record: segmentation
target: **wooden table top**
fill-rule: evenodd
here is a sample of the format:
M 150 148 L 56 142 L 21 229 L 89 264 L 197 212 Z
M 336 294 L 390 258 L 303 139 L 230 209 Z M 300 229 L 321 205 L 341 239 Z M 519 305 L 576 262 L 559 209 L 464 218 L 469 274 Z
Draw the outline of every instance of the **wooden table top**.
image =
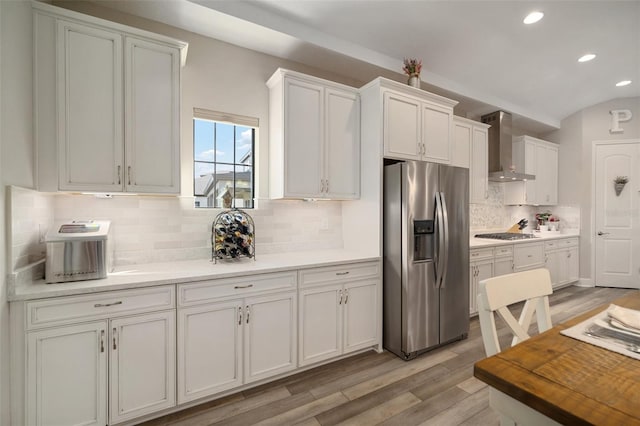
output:
M 561 330 L 571 327 L 606 309 L 607 304 L 558 325 L 515 346 L 476 363 L 474 367 L 474 376 L 498 390 L 527 405 L 562 424 L 629 425 L 640 425 L 640 361 L 560 334 Z M 640 310 L 640 291 L 633 291 L 612 303 L 617 305 Z

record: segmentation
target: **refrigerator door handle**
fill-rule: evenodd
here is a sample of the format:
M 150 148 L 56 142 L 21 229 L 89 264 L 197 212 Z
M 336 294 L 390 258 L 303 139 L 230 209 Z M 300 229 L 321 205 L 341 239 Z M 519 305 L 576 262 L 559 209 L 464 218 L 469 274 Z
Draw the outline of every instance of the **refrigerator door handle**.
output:
M 444 245 L 444 255 L 440 254 L 443 259 L 443 263 L 441 271 L 440 270 L 441 280 L 439 286 L 442 289 L 445 285 L 448 266 L 449 254 L 449 238 L 448 229 L 449 231 L 448 222 L 448 211 L 446 203 L 445 194 L 442 192 L 440 192 L 440 197 L 441 201 L 440 205 L 442 217 L 442 230 Z
M 446 254 L 445 246 L 444 221 L 441 196 L 441 192 L 435 192 L 435 217 L 437 225 L 438 245 L 436 252 L 436 257 L 435 272 L 436 278 L 435 283 L 436 287 L 440 287 Z

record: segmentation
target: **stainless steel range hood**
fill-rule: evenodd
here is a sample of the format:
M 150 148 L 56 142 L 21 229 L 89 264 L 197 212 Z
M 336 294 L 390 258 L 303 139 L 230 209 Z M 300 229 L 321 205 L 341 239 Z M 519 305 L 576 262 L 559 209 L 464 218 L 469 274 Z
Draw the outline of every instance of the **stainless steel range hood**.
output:
M 489 173 L 488 177 L 490 181 L 500 182 L 535 180 L 535 176 L 517 171 L 513 165 L 512 152 L 512 119 L 511 114 L 503 111 L 497 111 L 480 117 L 482 122 L 491 125 L 488 131 L 488 167 Z

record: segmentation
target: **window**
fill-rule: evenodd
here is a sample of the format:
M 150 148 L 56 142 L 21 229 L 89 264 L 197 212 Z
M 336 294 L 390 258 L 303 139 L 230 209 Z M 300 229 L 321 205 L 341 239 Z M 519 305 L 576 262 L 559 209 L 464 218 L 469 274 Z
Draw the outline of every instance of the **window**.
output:
M 255 137 L 258 120 L 253 118 L 195 109 L 193 124 L 194 146 L 194 187 L 195 207 L 228 208 L 234 207 L 243 208 L 254 208 L 254 159 Z

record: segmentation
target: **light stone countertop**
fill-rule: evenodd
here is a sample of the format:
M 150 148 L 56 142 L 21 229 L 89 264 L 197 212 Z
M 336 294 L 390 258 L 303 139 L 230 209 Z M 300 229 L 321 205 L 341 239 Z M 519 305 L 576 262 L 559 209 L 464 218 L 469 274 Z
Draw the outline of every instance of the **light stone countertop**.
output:
M 138 288 L 170 284 L 184 283 L 264 273 L 328 266 L 334 266 L 348 263 L 380 260 L 382 258 L 359 252 L 340 249 L 259 255 L 255 260 L 246 258 L 232 262 L 220 261 L 216 264 L 207 259 L 123 266 L 117 268 L 104 279 L 48 284 L 42 278 L 34 281 L 26 280 L 16 285 L 17 278 L 9 276 L 8 301 L 28 300 L 62 296 L 85 294 L 108 291 Z
M 555 239 L 561 239 L 575 237 L 580 237 L 577 230 L 574 232 L 545 232 L 547 233 L 534 232 L 535 238 L 531 238 L 515 240 L 502 240 L 479 238 L 470 237 L 470 249 L 499 246 L 513 244 L 531 243 L 536 242 Z M 482 232 L 471 232 L 471 235 L 486 233 L 481 231 Z

